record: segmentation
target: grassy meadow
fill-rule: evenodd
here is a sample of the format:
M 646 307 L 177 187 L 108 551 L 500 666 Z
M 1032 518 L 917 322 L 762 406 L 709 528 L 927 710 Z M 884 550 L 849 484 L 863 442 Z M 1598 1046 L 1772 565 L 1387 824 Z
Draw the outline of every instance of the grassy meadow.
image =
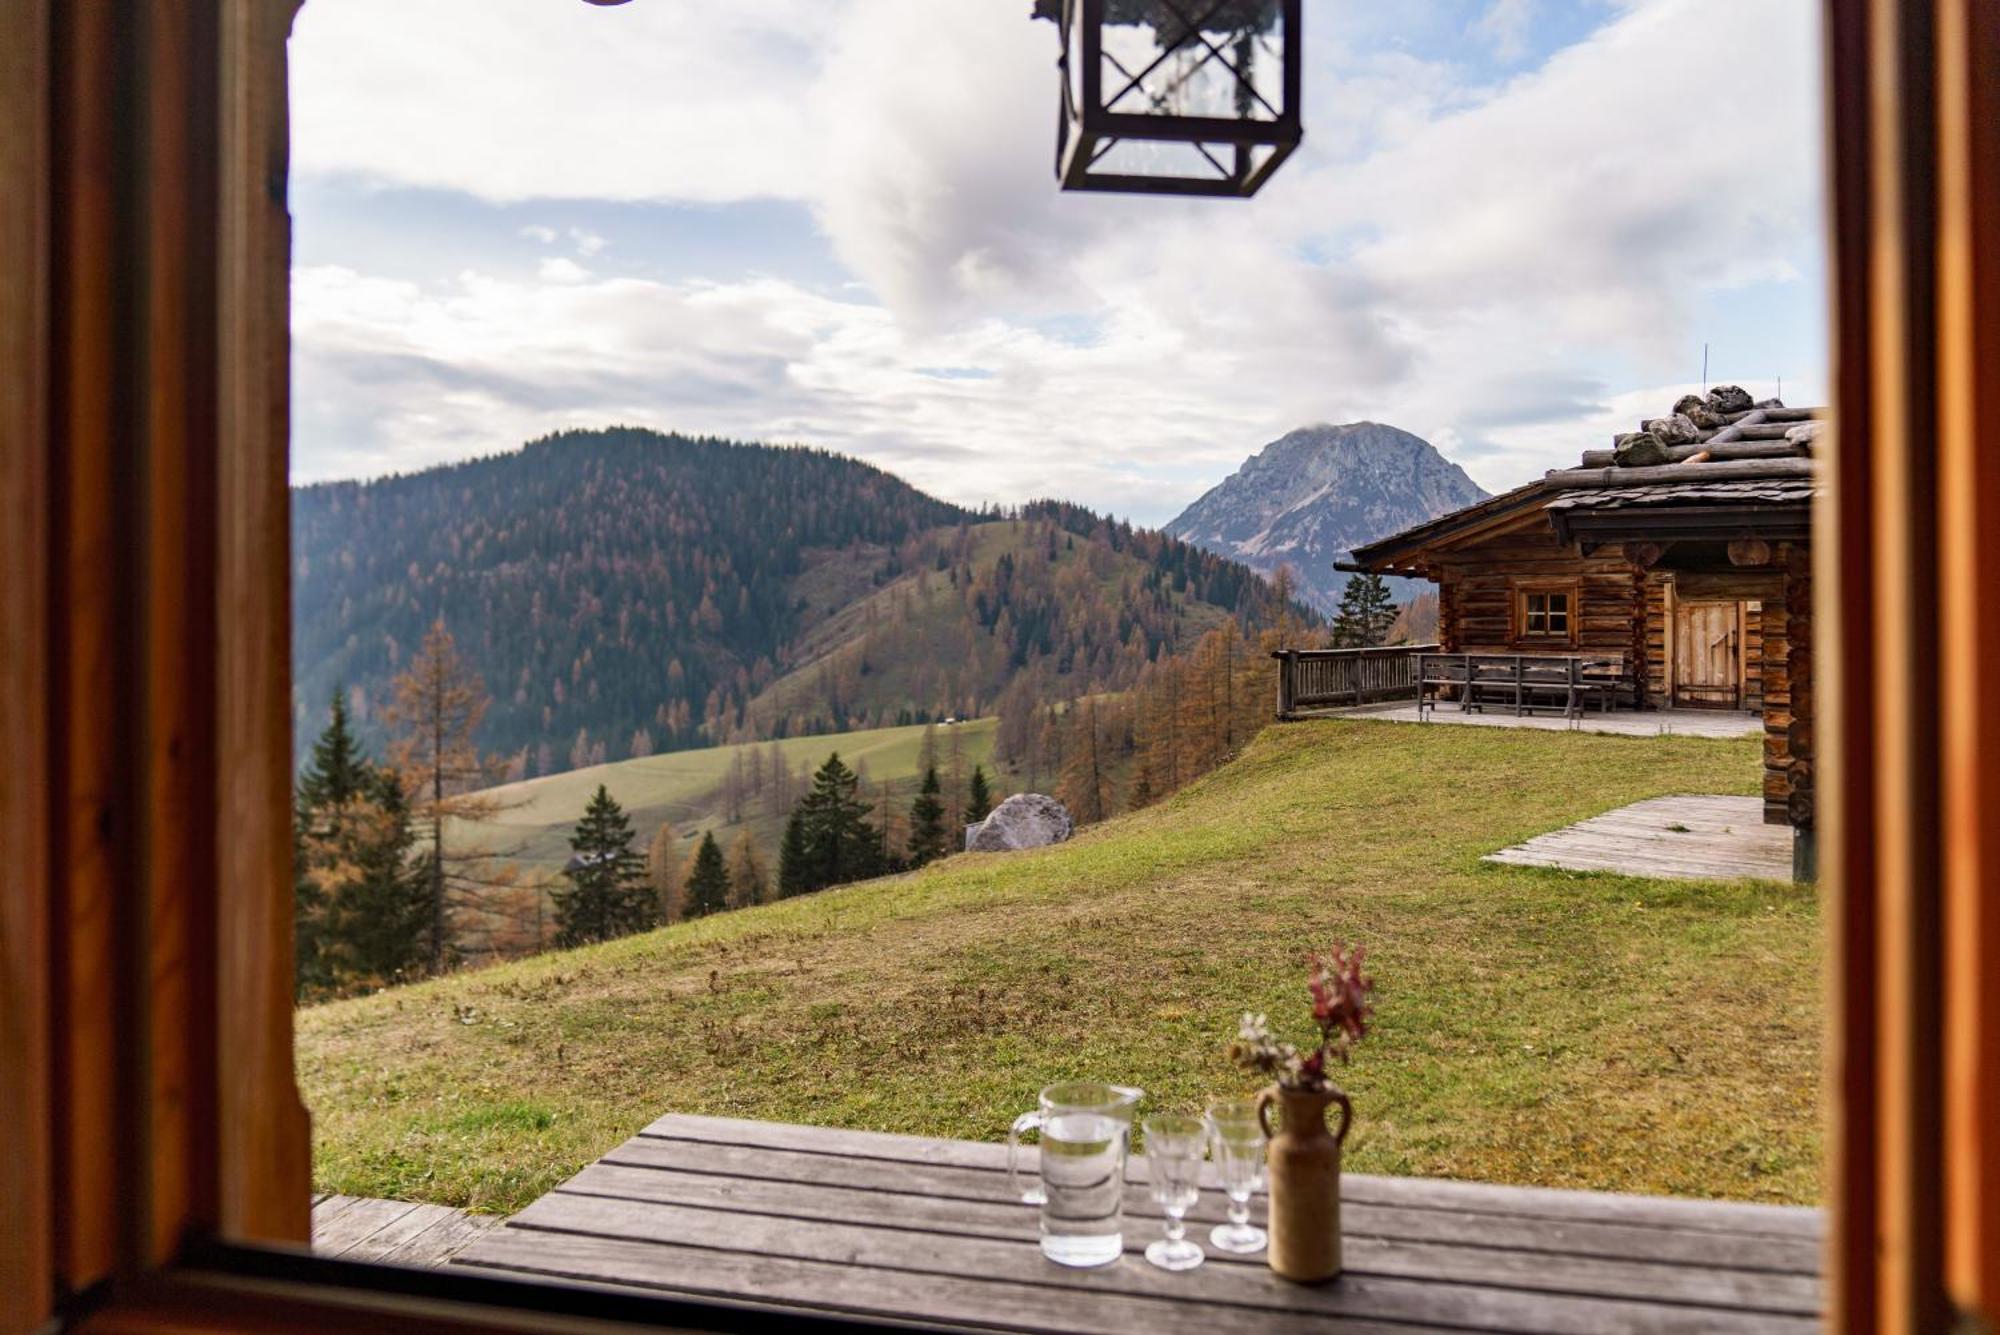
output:
M 1343 1077 L 1358 1113 L 1347 1165 L 1357 1171 L 1789 1202 L 1813 1201 L 1818 1177 L 1819 932 L 1813 890 L 1774 883 L 1676 883 L 1483 864 L 1483 853 L 1639 798 L 1682 792 L 1753 793 L 1758 771 L 1757 743 L 1340 721 L 1269 728 L 1241 759 L 1161 804 L 1090 829 L 1058 849 L 957 857 L 918 872 L 301 1011 L 297 1066 L 315 1125 L 317 1189 L 512 1212 L 670 1109 L 993 1140 L 1051 1079 L 1097 1077 L 1143 1085 L 1151 1107 L 1196 1107 L 1204 1097 L 1250 1087 L 1220 1056 L 1244 1009 L 1263 1010 L 1296 1042 L 1308 1029 L 1300 953 L 1334 937 L 1365 944 L 1378 986 L 1378 1024 Z
M 662 822 L 670 820 L 686 848 L 703 832 L 713 831 L 726 848 L 737 827 L 724 822 L 723 789 L 730 767 L 740 753 L 769 754 L 770 741 L 674 752 L 589 767 L 486 790 L 499 810 L 494 819 L 455 827 L 455 846 L 480 846 L 532 867 L 556 870 L 570 857 L 569 836 L 598 785 L 604 785 L 632 819 L 641 850 Z M 819 766 L 834 750 L 866 777 L 871 798 L 878 783 L 890 781 L 899 794 L 915 793 L 925 724 L 791 738 L 775 743 L 790 770 Z M 984 765 L 997 787 L 1002 786 L 992 756 L 996 721 L 990 718 L 936 726 L 937 752 L 941 773 L 956 735 L 966 776 L 975 764 Z M 762 796 L 749 798 L 743 823 L 774 854 L 785 813 L 771 808 Z

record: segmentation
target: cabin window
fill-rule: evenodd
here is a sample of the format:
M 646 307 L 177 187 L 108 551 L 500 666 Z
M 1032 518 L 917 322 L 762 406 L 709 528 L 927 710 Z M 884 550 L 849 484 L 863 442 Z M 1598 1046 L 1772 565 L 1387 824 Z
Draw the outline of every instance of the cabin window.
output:
M 1517 585 L 1515 589 L 1514 638 L 1518 641 L 1573 644 L 1578 591 L 1572 582 L 1553 584 L 1544 583 Z

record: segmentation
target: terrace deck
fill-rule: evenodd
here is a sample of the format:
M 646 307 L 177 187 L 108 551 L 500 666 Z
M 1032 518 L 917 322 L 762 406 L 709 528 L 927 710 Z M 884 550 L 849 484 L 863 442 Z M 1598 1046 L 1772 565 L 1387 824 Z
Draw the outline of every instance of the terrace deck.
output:
M 352 1260 L 418 1266 L 443 1265 L 484 1232 L 501 1224 L 498 1218 L 477 1216 L 443 1206 L 340 1195 L 320 1195 L 312 1204 L 312 1247 L 315 1254 Z
M 1556 713 L 1514 715 L 1510 707 L 1495 707 L 1485 711 L 1461 712 L 1455 702 L 1447 702 L 1420 717 L 1414 700 L 1391 704 L 1298 711 L 1299 718 L 1327 717 L 1367 719 L 1394 722 L 1585 732 L 1648 737 L 1662 735 L 1725 738 L 1761 736 L 1765 728 L 1760 715 L 1740 711 L 1695 709 L 1621 710 L 1599 713 L 1594 708 L 1576 719 Z
M 1758 879 L 1790 881 L 1793 874 L 1791 829 L 1763 823 L 1762 798 L 1712 795 L 1679 795 L 1645 800 L 1588 819 L 1487 856 L 1484 861 L 1671 879 Z
M 1329 1285 L 1303 1288 L 1275 1278 L 1259 1256 L 1238 1259 L 1214 1251 L 1198 1270 L 1168 1275 L 1136 1255 L 1160 1230 L 1139 1157 L 1129 1167 L 1125 1258 L 1100 1270 L 1065 1270 L 1040 1256 L 1034 1210 L 1011 1197 L 999 1145 L 678 1115 L 665 1117 L 459 1254 L 451 1264 L 564 1282 L 730 1299 L 938 1327 L 1051 1332 L 1406 1332 L 1424 1330 L 1603 1332 L 1812 1332 L 1822 1303 L 1820 1217 L 1814 1210 L 1349 1175 L 1344 1184 L 1347 1274 Z M 1220 1193 L 1205 1191 L 1190 1237 L 1222 1218 Z

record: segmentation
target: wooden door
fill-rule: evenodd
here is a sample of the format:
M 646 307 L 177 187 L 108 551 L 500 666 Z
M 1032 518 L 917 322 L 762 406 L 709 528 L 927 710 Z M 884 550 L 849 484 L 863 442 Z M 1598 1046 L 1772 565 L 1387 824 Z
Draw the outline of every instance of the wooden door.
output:
M 1687 601 L 1677 604 L 1675 643 L 1675 704 L 1700 708 L 1740 708 L 1742 701 L 1743 628 L 1740 604 L 1734 601 Z

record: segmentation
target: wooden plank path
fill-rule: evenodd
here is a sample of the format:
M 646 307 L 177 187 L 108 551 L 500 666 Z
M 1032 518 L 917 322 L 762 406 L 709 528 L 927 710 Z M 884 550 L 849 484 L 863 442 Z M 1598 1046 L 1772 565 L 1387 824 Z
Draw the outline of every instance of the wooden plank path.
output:
M 316 1196 L 312 1208 L 312 1248 L 316 1254 L 352 1260 L 418 1266 L 442 1266 L 482 1234 L 502 1223 L 499 1218 L 478 1216 L 443 1206 L 329 1194 Z
M 1814 1210 L 1349 1175 L 1344 1184 L 1347 1274 L 1328 1286 L 1298 1287 L 1272 1276 L 1261 1255 L 1242 1259 L 1213 1250 L 1197 1270 L 1168 1275 L 1139 1255 L 1161 1228 L 1145 1190 L 1145 1160 L 1134 1158 L 1128 1176 L 1125 1258 L 1100 1270 L 1066 1270 L 1039 1254 L 1036 1213 L 1010 1194 L 1002 1146 L 681 1115 L 665 1117 L 460 1253 L 452 1264 L 598 1286 L 745 1300 L 783 1307 L 986 1331 L 1090 1332 L 1094 1335 L 1233 1331 L 1375 1333 L 1444 1330 L 1568 1332 L 1812 1332 L 1821 1306 L 1821 1220 Z M 1197 1241 L 1224 1217 L 1221 1193 L 1207 1190 L 1192 1217 Z
M 1331 717 L 1405 723 L 1442 724 L 1651 737 L 1660 735 L 1685 736 L 1719 739 L 1761 736 L 1765 728 L 1759 714 L 1722 710 L 1672 709 L 1599 713 L 1595 709 L 1576 719 L 1557 713 L 1514 715 L 1509 707 L 1494 706 L 1485 711 L 1460 712 L 1456 702 L 1446 702 L 1420 717 L 1415 702 L 1383 706 L 1360 706 L 1319 711 L 1299 710 L 1298 718 Z
M 1763 824 L 1763 800 L 1756 797 L 1681 795 L 1646 800 L 1608 812 L 1487 856 L 1484 861 L 1672 879 L 1729 879 L 1750 878 L 1789 881 L 1792 875 L 1792 834 L 1789 827 Z

